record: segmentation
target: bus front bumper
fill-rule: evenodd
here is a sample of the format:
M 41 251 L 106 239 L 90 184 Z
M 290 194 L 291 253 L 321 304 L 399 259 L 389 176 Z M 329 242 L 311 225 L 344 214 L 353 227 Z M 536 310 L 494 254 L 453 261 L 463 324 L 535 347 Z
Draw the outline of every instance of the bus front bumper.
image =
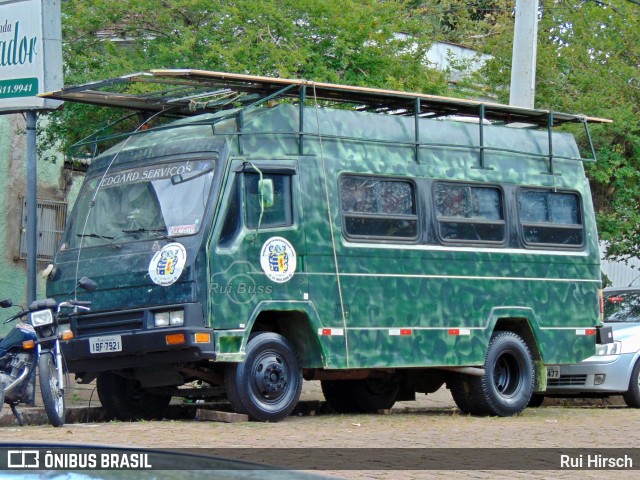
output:
M 202 327 L 181 327 L 177 328 L 167 328 L 83 337 L 61 342 L 64 358 L 69 371 L 73 373 L 84 372 L 98 372 L 108 370 L 116 370 L 166 364 L 178 364 L 208 360 L 215 360 L 216 356 L 213 331 Z

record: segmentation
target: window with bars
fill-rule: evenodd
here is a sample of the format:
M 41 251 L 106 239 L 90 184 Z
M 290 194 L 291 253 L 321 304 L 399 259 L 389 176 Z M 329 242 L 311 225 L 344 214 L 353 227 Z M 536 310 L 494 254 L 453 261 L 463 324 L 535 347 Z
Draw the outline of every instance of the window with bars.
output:
M 39 199 L 37 201 L 37 211 L 38 215 L 37 222 L 38 239 L 37 244 L 37 259 L 44 261 L 52 260 L 56 250 L 61 240 L 66 220 L 67 212 L 67 202 Z M 21 223 L 19 249 L 19 259 L 27 259 L 27 214 L 26 197 L 21 197 Z
M 340 191 L 344 231 L 347 237 L 362 238 L 368 240 L 395 238 L 399 240 L 413 240 L 417 238 L 418 234 L 417 208 L 415 198 L 415 188 L 412 182 L 401 180 L 371 176 L 359 176 L 345 175 L 340 178 Z
M 434 188 L 434 201 L 438 226 L 438 233 L 443 242 L 483 242 L 500 244 L 504 242 L 506 233 L 506 225 L 504 217 L 503 198 L 502 190 L 498 187 L 469 185 L 449 183 L 435 183 Z
M 519 204 L 520 226 L 525 244 L 529 246 L 548 245 L 556 245 L 568 247 L 579 247 L 583 245 L 584 239 L 584 227 L 582 219 L 580 198 L 577 193 L 569 192 L 559 192 L 548 190 L 522 189 L 519 193 Z

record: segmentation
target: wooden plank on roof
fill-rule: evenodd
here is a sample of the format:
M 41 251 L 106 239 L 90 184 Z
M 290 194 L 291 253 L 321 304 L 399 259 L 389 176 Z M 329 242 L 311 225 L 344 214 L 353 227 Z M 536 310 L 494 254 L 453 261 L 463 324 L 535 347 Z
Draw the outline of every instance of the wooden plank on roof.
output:
M 120 92 L 104 92 L 97 89 L 138 82 L 179 85 L 196 89 L 211 89 L 211 94 L 215 95 L 215 89 L 229 89 L 266 95 L 271 95 L 287 87 L 296 86 L 309 88 L 308 96 L 324 100 L 353 103 L 365 106 L 374 111 L 381 110 L 401 112 L 405 108 L 405 114 L 414 114 L 415 99 L 419 99 L 421 107 L 419 115 L 434 116 L 461 115 L 479 117 L 480 108 L 484 107 L 485 118 L 510 123 L 531 123 L 541 126 L 547 126 L 549 117 L 553 115 L 554 124 L 569 122 L 611 123 L 612 120 L 505 105 L 496 103 L 385 89 L 335 84 L 298 79 L 288 79 L 192 69 L 157 69 L 78 86 L 38 95 L 42 97 L 106 106 L 149 111 L 171 110 L 188 116 L 202 113 L 203 109 L 195 111 L 189 108 L 189 95 L 173 98 L 161 98 L 147 94 L 124 94 Z M 286 97 L 296 97 L 300 93 L 295 88 L 281 94 Z M 203 111 L 216 111 L 214 105 Z

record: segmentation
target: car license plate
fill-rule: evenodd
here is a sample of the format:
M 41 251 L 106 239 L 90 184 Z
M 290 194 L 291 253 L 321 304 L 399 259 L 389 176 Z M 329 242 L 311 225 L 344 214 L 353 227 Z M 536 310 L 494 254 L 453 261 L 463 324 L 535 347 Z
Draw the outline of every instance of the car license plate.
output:
M 556 379 L 560 378 L 560 368 L 558 365 L 552 366 L 554 365 L 550 366 L 547 366 L 547 378 L 550 379 Z
M 110 336 L 93 337 L 89 339 L 90 347 L 90 353 L 94 354 L 99 353 L 119 352 L 122 351 L 121 335 L 112 335 Z

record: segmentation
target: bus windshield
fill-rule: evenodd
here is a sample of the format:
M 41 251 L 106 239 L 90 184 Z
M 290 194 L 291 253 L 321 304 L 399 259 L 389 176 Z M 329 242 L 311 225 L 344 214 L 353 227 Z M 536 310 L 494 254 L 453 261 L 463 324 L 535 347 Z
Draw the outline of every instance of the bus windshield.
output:
M 214 160 L 209 160 L 185 161 L 150 165 L 124 170 L 114 170 L 86 180 L 78 197 L 76 209 L 62 249 L 67 249 L 108 244 L 117 245 L 134 241 L 194 235 L 200 230 L 214 175 Z

